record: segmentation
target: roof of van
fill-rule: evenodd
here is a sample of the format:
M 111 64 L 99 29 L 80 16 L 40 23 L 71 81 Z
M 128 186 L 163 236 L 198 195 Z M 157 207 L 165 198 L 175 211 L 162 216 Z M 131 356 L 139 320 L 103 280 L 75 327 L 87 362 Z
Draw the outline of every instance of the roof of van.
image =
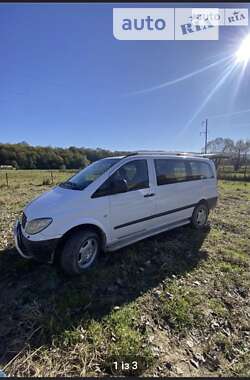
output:
M 127 155 L 122 157 L 139 156 L 145 156 L 164 157 L 171 158 L 175 157 L 188 158 L 186 157 L 192 158 L 205 159 L 214 158 L 214 155 L 212 154 L 193 153 L 191 152 L 176 152 L 158 151 L 139 151 L 137 152 L 133 152 Z
M 135 151 L 137 152 L 132 152 L 126 155 L 120 156 L 110 157 L 106 157 L 110 159 L 116 158 L 114 159 L 121 159 L 129 157 L 137 156 L 149 157 L 147 156 L 172 158 L 174 157 L 187 158 L 202 159 L 206 159 L 206 160 L 220 157 L 224 157 L 226 156 L 222 153 L 210 153 L 202 154 L 204 153 L 184 152 L 178 152 L 158 151 Z

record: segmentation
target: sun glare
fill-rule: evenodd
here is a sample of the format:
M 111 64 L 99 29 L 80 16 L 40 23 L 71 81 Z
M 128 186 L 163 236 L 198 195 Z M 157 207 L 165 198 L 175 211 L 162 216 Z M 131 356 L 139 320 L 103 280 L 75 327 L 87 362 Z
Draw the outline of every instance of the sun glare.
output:
M 242 42 L 240 46 L 240 47 L 236 53 L 236 58 L 237 62 L 245 62 L 249 61 L 250 57 L 250 34 L 248 34 Z

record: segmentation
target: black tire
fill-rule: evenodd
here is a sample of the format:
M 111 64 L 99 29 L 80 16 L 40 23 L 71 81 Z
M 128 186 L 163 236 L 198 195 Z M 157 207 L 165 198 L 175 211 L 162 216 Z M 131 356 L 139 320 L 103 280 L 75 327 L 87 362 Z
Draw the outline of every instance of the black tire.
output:
M 205 227 L 206 227 L 208 219 L 209 210 L 207 204 L 204 202 L 200 202 L 195 208 L 192 215 L 191 222 L 191 223 L 194 228 L 199 230 Z
M 60 259 L 60 263 L 63 270 L 66 274 L 73 275 L 78 275 L 83 273 L 93 267 L 96 262 L 98 256 L 100 252 L 101 241 L 99 236 L 96 232 L 89 230 L 80 230 L 82 231 L 77 231 L 72 234 L 65 243 L 63 247 Z M 87 260 L 88 254 L 88 249 L 90 253 L 90 258 Z M 86 258 L 86 262 L 84 262 L 84 258 Z

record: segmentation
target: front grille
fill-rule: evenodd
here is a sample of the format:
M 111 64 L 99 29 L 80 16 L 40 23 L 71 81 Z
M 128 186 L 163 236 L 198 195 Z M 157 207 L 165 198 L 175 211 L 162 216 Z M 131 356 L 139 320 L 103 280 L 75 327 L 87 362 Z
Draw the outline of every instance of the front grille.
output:
M 22 214 L 21 223 L 23 229 L 24 229 L 27 221 L 27 217 L 26 217 L 25 213 Z

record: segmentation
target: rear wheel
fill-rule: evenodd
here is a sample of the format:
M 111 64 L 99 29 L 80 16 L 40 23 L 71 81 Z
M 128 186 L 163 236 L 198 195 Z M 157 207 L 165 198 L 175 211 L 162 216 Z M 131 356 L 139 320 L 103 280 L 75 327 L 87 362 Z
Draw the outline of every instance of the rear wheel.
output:
M 192 215 L 191 223 L 193 227 L 197 229 L 201 229 L 207 225 L 208 216 L 209 212 L 208 206 L 204 203 L 199 203 L 195 208 Z
M 71 235 L 64 245 L 61 256 L 61 266 L 65 273 L 72 275 L 80 274 L 83 273 L 95 264 L 100 251 L 100 239 L 97 233 L 93 231 L 89 230 L 77 231 Z

